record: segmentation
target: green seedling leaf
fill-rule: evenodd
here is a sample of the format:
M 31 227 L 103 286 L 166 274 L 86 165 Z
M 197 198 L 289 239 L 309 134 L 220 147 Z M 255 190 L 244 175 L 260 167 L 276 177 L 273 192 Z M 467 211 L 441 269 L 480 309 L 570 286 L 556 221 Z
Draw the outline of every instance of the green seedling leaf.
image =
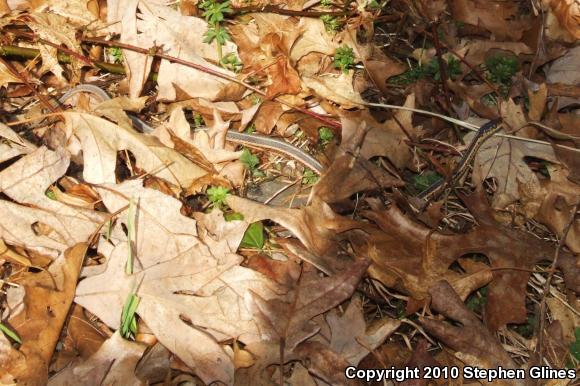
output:
M 135 312 L 141 299 L 134 293 L 131 293 L 128 297 L 125 303 L 122 311 L 121 322 L 121 327 L 120 331 L 121 335 L 126 339 L 130 339 L 135 337 L 137 332 L 137 324 Z
M 315 183 L 317 182 L 319 177 L 318 176 L 314 171 L 310 169 L 306 169 L 303 174 L 302 179 L 302 184 L 306 185 L 310 185 Z
M 246 231 L 240 244 L 240 247 L 242 248 L 263 249 L 265 241 L 264 234 L 264 227 L 262 222 L 256 222 L 251 224 Z
M 576 361 L 580 362 L 580 327 L 576 327 L 575 330 L 575 342 L 573 342 L 570 346 L 570 353 L 576 360 Z
M 441 175 L 435 172 L 431 171 L 424 172 L 426 173 L 413 176 L 411 183 L 412 189 L 416 192 L 422 192 L 436 182 L 443 178 Z
M 244 218 L 243 214 L 235 212 L 231 213 L 227 213 L 223 216 L 226 221 L 230 221 L 243 220 Z
M 344 73 L 348 73 L 349 70 L 354 67 L 354 52 L 353 48 L 344 45 L 338 48 L 337 47 L 334 57 L 333 63 L 335 68 L 340 69 Z
M 131 197 L 129 203 L 127 223 L 127 231 L 128 251 L 128 255 L 126 265 L 126 273 L 129 275 L 133 275 L 134 263 L 133 244 L 135 228 L 135 218 L 136 214 L 135 207 L 135 202 L 134 197 Z
M 212 204 L 212 206 L 217 208 L 221 208 L 225 205 L 225 201 L 229 193 L 229 189 L 221 186 L 213 186 L 207 189 L 207 194 L 208 198 Z
M 5 325 L 2 323 L 0 323 L 0 331 L 1 331 L 7 336 L 16 342 L 20 344 L 22 344 L 22 341 L 18 335 L 13 331 Z
M 251 153 L 248 149 L 244 149 L 242 155 L 240 156 L 240 160 L 244 165 L 247 169 L 253 172 L 257 167 L 259 164 L 259 158 L 255 155 Z
M 52 189 L 48 189 L 45 194 L 46 196 L 47 197 L 52 200 L 56 200 L 56 195 Z
M 339 18 L 329 15 L 322 15 L 320 18 L 324 25 L 327 32 L 332 33 L 339 31 L 341 27 L 341 22 L 337 19 Z
M 333 130 L 325 126 L 319 128 L 319 138 L 322 145 L 326 145 L 334 139 L 334 135 Z

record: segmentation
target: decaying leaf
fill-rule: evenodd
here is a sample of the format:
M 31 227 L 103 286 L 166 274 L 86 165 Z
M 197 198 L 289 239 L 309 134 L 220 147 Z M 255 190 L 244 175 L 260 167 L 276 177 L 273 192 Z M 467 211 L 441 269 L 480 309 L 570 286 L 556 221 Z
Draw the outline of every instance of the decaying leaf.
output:
M 11 349 L 3 353 L 3 359 L 0 363 L 0 369 L 4 379 L 16 380 L 20 383 L 36 385 L 46 384 L 48 376 L 48 367 L 70 307 L 72 303 L 80 268 L 87 249 L 87 245 L 80 243 L 66 251 L 52 264 L 49 270 L 34 274 L 29 272 L 23 284 L 26 291 L 25 300 L 26 308 L 20 313 L 10 319 L 10 323 L 21 338 L 23 343 L 19 349 Z

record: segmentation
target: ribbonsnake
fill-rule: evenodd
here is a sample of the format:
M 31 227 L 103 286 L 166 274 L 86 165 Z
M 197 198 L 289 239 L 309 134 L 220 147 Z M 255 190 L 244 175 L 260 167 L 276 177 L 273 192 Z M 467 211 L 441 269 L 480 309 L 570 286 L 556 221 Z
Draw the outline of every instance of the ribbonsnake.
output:
M 254 133 L 245 133 L 232 130 L 228 130 L 226 134 L 226 140 L 235 143 L 250 147 L 271 150 L 285 155 L 300 162 L 304 165 L 320 175 L 324 169 L 321 163 L 311 155 L 303 150 L 281 139 Z M 77 94 L 85 93 L 93 95 L 102 101 L 111 100 L 110 96 L 102 89 L 96 85 L 88 84 L 80 84 L 68 91 L 59 98 L 59 102 L 63 104 L 69 99 Z M 129 114 L 129 116 L 135 126 L 144 133 L 151 133 L 155 129 L 136 116 Z
M 322 174 L 324 168 L 318 160 L 303 150 L 281 139 L 254 133 L 245 133 L 232 130 L 228 130 L 226 134 L 226 140 L 235 143 L 250 147 L 271 150 L 288 156 L 300 162 L 318 174 Z M 465 174 L 483 142 L 498 132 L 502 127 L 501 120 L 497 119 L 482 125 L 470 143 L 465 153 L 451 174 L 449 178 L 438 181 L 419 194 L 418 198 L 437 197 L 448 188 L 454 187 Z M 98 86 L 90 84 L 80 84 L 66 92 L 63 96 L 59 98 L 59 102 L 63 104 L 74 95 L 82 93 L 92 94 L 102 101 L 111 100 L 110 96 Z M 129 114 L 130 119 L 139 130 L 145 133 L 152 133 L 155 129 L 136 116 Z

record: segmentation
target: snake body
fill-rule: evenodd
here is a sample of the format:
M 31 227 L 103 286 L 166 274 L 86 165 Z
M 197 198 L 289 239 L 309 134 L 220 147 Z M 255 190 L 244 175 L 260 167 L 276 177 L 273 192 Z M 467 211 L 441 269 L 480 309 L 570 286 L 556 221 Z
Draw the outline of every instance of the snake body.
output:
M 466 151 L 448 179 L 442 179 L 436 182 L 423 191 L 417 196 L 420 198 L 428 198 L 432 200 L 436 199 L 449 188 L 453 188 L 457 186 L 469 169 L 471 163 L 475 157 L 479 149 L 484 142 L 498 132 L 502 128 L 501 119 L 496 119 L 488 122 L 480 127 L 476 134 L 470 143 Z
M 315 158 L 303 150 L 281 139 L 253 133 L 252 134 L 228 130 L 226 134 L 226 140 L 235 143 L 250 147 L 271 150 L 285 155 L 300 162 L 304 165 L 320 175 L 324 169 L 320 162 Z M 59 98 L 59 102 L 63 104 L 69 99 L 77 94 L 84 93 L 92 94 L 102 101 L 111 100 L 110 96 L 102 89 L 96 85 L 86 84 L 81 84 L 69 90 Z M 155 129 L 136 116 L 129 114 L 129 116 L 135 126 L 141 131 L 145 133 L 151 133 Z

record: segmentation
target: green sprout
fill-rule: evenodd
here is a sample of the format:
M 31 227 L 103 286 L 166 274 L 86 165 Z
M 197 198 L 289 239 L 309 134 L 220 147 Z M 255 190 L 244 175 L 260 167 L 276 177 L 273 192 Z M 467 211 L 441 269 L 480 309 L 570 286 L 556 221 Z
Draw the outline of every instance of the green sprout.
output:
M 5 335 L 9 337 L 16 342 L 20 344 L 22 344 L 22 340 L 21 339 L 16 332 L 12 331 L 12 330 L 2 323 L 0 321 L 0 331 L 4 333 Z
M 114 59 L 114 63 L 119 63 L 117 64 L 123 63 L 123 56 L 122 49 L 118 47 L 111 47 L 107 49 L 108 54 Z
M 519 63 L 517 57 L 509 56 L 498 55 L 489 57 L 485 60 L 485 64 L 487 71 L 488 78 L 491 82 L 508 86 L 511 85 L 512 79 L 519 69 Z
M 120 333 L 123 338 L 128 339 L 135 339 L 137 332 L 137 325 L 136 312 L 140 299 L 136 294 L 136 292 L 132 291 L 127 298 L 125 303 L 123 307 L 121 318 L 121 324 Z
M 246 133 L 251 134 L 252 134 L 256 132 L 256 128 L 255 123 L 251 123 L 250 126 L 249 124 L 245 130 Z
M 255 249 L 262 250 L 265 244 L 264 230 L 264 226 L 262 222 L 258 221 L 249 225 L 243 237 L 239 246 L 242 248 Z M 224 220 L 229 221 L 243 220 L 244 216 L 240 213 L 235 212 L 233 213 L 228 213 L 224 215 Z
M 208 198 L 212 205 L 212 207 L 221 209 L 222 207 L 226 205 L 226 199 L 229 194 L 229 189 L 221 186 L 213 186 L 207 189 L 207 194 Z
M 512 84 L 512 79 L 519 69 L 519 63 L 517 58 L 512 56 L 496 55 L 497 56 L 488 57 L 485 61 L 486 74 L 488 79 L 492 82 L 499 85 L 499 92 L 503 97 L 507 97 L 510 88 Z
M 575 342 L 571 343 L 570 348 L 570 353 L 572 357 L 577 361 L 575 362 L 580 362 L 580 327 L 576 327 L 575 330 Z M 573 366 L 570 362 L 569 368 L 573 368 Z
M 329 127 L 323 126 L 318 129 L 320 142 L 323 146 L 327 144 L 333 140 L 334 139 L 334 135 L 333 131 Z
M 426 65 L 422 66 L 411 67 L 409 70 L 402 74 L 390 78 L 389 83 L 397 85 L 407 85 L 415 82 L 421 79 L 430 77 L 437 81 L 441 81 L 441 74 L 439 66 L 439 62 L 437 58 L 432 58 Z M 454 57 L 451 57 L 446 61 L 447 65 L 447 75 L 451 80 L 462 74 L 459 60 Z
M 236 54 L 232 52 L 233 53 L 229 53 L 223 57 L 220 63 L 221 63 L 222 67 L 237 73 L 241 71 L 243 67 L 243 66 Z
M 240 160 L 249 171 L 255 176 L 259 176 L 260 172 L 257 168 L 260 162 L 258 157 L 250 152 L 248 149 L 244 149 L 241 156 L 240 155 Z
M 226 30 L 221 24 L 224 19 L 224 14 L 233 12 L 232 11 L 229 0 L 220 3 L 216 0 L 204 0 L 199 7 L 204 10 L 203 15 L 209 25 L 208 29 L 204 36 L 204 43 L 210 44 L 215 40 L 217 44 L 217 52 L 219 61 L 221 64 L 223 59 L 222 50 L 222 46 L 228 41 L 232 39 Z
M 453 79 L 458 76 L 462 74 L 459 60 L 454 57 L 450 57 L 446 60 L 446 72 L 449 79 Z M 425 73 L 432 78 L 437 81 L 441 81 L 441 72 L 439 66 L 439 60 L 436 58 L 432 58 L 430 62 L 425 66 Z
M 323 23 L 325 28 L 327 32 L 332 33 L 338 32 L 339 31 L 341 27 L 341 22 L 337 19 L 339 18 L 329 15 L 322 15 L 320 18 Z
M 205 122 L 203 116 L 200 114 L 196 112 L 195 114 L 194 112 L 193 118 L 195 127 L 199 127 L 204 126 Z
M 336 49 L 333 62 L 335 68 L 340 69 L 344 73 L 348 73 L 349 70 L 354 67 L 355 60 L 354 56 L 354 52 L 352 48 L 344 45 Z
M 321 4 L 322 7 L 328 8 L 332 6 L 332 0 L 321 0 L 320 4 Z
M 302 184 L 307 185 L 311 185 L 317 182 L 319 178 L 314 171 L 310 169 L 306 169 L 303 174 L 302 177 Z
M 414 175 L 409 186 L 413 191 L 413 193 L 418 193 L 422 192 L 428 188 L 433 184 L 443 178 L 441 175 L 435 172 L 431 171 L 426 171 L 425 173 Z
M 134 253 L 133 242 L 135 239 L 135 220 L 136 216 L 135 209 L 135 201 L 133 197 L 131 197 L 129 203 L 127 218 L 127 231 L 128 251 L 128 255 L 125 270 L 127 275 L 132 275 L 134 268 Z

